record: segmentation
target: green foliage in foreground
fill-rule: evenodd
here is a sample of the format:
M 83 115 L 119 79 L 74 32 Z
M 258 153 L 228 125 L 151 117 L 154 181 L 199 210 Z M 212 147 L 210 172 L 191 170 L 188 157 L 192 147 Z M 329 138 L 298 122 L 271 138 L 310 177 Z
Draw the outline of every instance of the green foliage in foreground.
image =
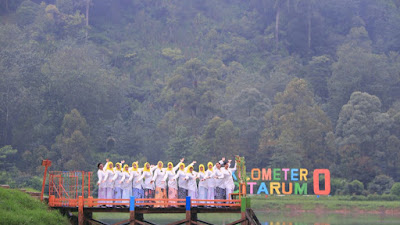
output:
M 398 182 L 397 182 L 392 186 L 391 190 L 391 194 L 393 195 L 400 196 L 400 183 Z
M 390 201 L 382 199 L 361 196 L 365 198 L 360 199 L 355 196 L 322 196 L 318 197 L 313 195 L 314 196 L 270 196 L 266 197 L 256 196 L 251 197 L 251 205 L 254 210 L 290 210 L 293 208 L 297 208 L 303 210 L 312 210 L 317 208 L 321 208 L 329 210 L 374 210 L 383 209 L 381 208 L 390 209 L 400 209 L 400 205 L 399 201 Z M 287 207 L 292 206 L 294 207 Z
M 0 224 L 4 224 L 11 225 L 16 224 L 20 225 L 27 224 L 55 224 L 53 225 L 69 224 L 67 218 L 62 216 L 58 211 L 49 210 L 46 205 L 24 193 L 17 190 L 7 189 L 0 188 Z

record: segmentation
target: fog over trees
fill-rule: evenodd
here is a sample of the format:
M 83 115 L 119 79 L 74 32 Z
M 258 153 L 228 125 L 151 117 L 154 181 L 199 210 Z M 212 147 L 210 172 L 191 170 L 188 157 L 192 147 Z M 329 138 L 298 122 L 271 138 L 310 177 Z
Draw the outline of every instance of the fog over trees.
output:
M 277 167 L 330 168 L 333 177 L 360 186 L 355 180 L 371 193 L 385 193 L 394 182 L 400 181 L 400 1 L 394 0 L 114 0 L 0 0 L 0 183 L 34 187 L 40 185 L 41 160 L 47 158 L 53 161 L 52 170 L 83 170 L 94 171 L 98 162 L 123 160 L 155 163 L 159 160 L 176 162 L 183 157 L 205 163 L 224 157 L 231 158 L 236 154 L 246 157 L 247 168 Z

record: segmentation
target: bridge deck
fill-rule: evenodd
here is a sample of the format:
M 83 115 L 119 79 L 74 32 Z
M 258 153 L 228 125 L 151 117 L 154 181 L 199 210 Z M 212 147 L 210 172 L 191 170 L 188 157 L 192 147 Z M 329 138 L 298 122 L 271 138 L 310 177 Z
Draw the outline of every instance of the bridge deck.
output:
M 187 212 L 185 207 L 181 207 L 173 208 L 175 207 L 161 208 L 138 207 L 135 207 L 135 212 L 138 213 L 149 214 L 172 213 L 183 213 Z M 198 207 L 192 207 L 190 210 L 195 213 L 240 213 L 242 208 L 238 207 L 213 208 Z M 101 212 L 126 213 L 130 212 L 130 208 L 112 208 L 92 207 L 85 207 L 82 209 L 86 212 Z M 75 212 L 79 211 L 77 207 L 51 207 L 54 209 L 66 210 L 68 211 Z
M 217 199 L 213 200 L 197 199 L 191 199 L 189 196 L 184 199 L 135 199 L 133 196 L 129 199 L 97 199 L 90 197 L 84 199 L 82 195 L 77 199 L 54 198 L 56 196 L 49 196 L 49 206 L 64 212 L 78 212 L 78 224 L 83 225 L 88 221 L 97 224 L 106 224 L 99 221 L 95 221 L 92 217 L 92 213 L 129 213 L 130 219 L 122 221 L 116 224 L 154 224 L 144 220 L 144 214 L 185 214 L 187 218 L 171 223 L 175 225 L 180 224 L 200 224 L 200 222 L 204 224 L 211 224 L 204 221 L 198 220 L 198 214 L 205 213 L 240 213 L 242 218 L 230 224 L 259 224 L 250 222 L 255 215 L 249 215 L 246 211 L 250 203 L 249 198 L 233 199 Z

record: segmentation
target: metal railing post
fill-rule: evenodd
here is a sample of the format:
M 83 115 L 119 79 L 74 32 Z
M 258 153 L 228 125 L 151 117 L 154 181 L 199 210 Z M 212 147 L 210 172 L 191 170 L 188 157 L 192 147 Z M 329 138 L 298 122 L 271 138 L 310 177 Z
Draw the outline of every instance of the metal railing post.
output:
M 186 198 L 186 225 L 190 225 L 191 223 L 191 198 L 192 197 L 188 196 Z
M 84 200 L 83 196 L 79 196 L 78 199 L 78 224 L 80 225 L 84 225 L 84 214 L 83 210 L 84 206 Z
M 130 196 L 130 223 L 128 224 L 133 225 L 135 224 L 135 198 L 134 196 Z

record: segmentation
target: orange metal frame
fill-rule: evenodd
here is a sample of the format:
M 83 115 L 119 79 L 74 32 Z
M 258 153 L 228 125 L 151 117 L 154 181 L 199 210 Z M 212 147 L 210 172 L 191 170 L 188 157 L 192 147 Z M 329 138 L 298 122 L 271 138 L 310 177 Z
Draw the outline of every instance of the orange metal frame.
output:
M 51 165 L 51 161 L 49 160 L 42 160 L 42 166 L 45 166 L 45 168 L 43 180 L 41 194 L 40 198 L 42 202 L 43 200 L 44 192 L 47 175 L 48 166 L 49 168 Z
M 135 206 L 152 206 L 156 205 L 164 207 L 173 206 L 186 206 L 186 199 L 154 199 L 135 199 Z M 90 196 L 87 198 L 82 198 L 84 208 L 85 207 L 97 207 L 103 205 L 117 205 L 130 206 L 129 199 L 97 199 Z M 232 200 L 220 199 L 211 200 L 203 199 L 191 199 L 191 206 L 218 206 L 241 207 L 241 200 L 237 200 L 231 199 Z M 54 207 L 78 207 L 80 196 L 78 199 L 60 198 L 56 198 L 52 194 L 49 199 L 49 206 Z M 115 202 L 120 200 L 120 203 Z
M 71 202 L 76 202 L 79 196 L 90 197 L 90 182 L 91 172 L 77 171 L 50 171 L 49 174 L 49 196 L 52 196 L 59 201 L 62 201 L 63 205 L 69 206 Z M 88 181 L 85 187 L 85 179 L 89 180 Z

